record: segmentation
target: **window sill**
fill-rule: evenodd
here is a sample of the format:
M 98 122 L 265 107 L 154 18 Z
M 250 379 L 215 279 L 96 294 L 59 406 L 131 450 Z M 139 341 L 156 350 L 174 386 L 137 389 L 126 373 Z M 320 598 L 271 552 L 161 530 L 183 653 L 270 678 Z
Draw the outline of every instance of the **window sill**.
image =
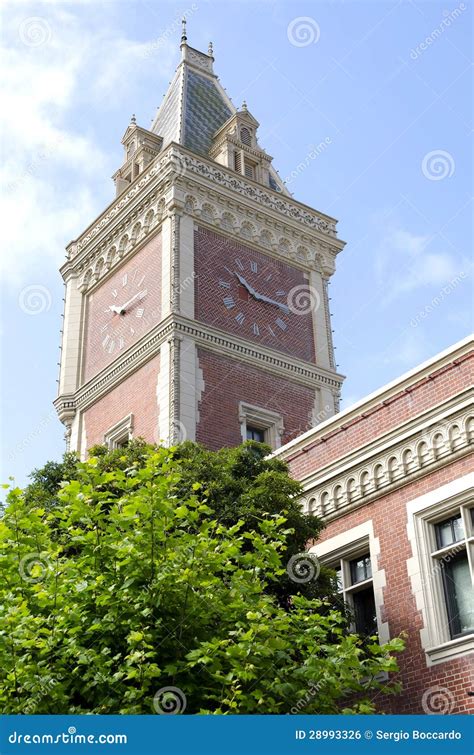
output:
M 474 653 L 474 633 L 455 639 L 437 646 L 426 649 L 426 653 L 429 665 L 434 665 L 454 659 L 463 656 Z

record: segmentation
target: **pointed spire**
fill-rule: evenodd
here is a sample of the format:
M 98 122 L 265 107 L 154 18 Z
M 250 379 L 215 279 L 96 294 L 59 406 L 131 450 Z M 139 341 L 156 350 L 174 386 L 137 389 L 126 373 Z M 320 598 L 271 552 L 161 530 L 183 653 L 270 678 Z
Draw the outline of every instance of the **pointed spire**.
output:
M 181 44 L 185 44 L 187 42 L 186 27 L 186 18 L 184 15 L 182 18 L 182 29 Z
M 209 42 L 208 49 L 208 55 L 209 57 L 213 57 L 213 43 L 211 42 Z

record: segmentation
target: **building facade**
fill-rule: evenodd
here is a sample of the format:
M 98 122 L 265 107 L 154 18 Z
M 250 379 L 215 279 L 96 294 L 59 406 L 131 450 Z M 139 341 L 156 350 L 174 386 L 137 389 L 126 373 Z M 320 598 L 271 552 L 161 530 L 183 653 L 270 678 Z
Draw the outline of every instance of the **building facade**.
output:
M 139 127 L 133 118 L 123 137 L 124 159 L 114 176 L 117 198 L 67 249 L 67 259 L 61 270 L 66 286 L 59 392 L 55 404 L 66 429 L 68 447 L 83 454 L 93 445 L 106 442 L 112 448 L 138 435 L 151 442 L 173 443 L 185 438 L 200 441 L 210 448 L 235 445 L 248 437 L 264 440 L 276 448 L 337 411 L 342 376 L 337 373 L 333 352 L 327 286 L 344 243 L 337 237 L 335 220 L 292 199 L 257 139 L 258 124 L 245 105 L 236 110 L 214 73 L 212 48 L 205 54 L 190 47 L 183 31 L 180 63 L 150 130 Z
M 310 549 L 320 561 L 338 570 L 341 594 L 352 609 L 356 629 L 363 633 L 377 632 L 382 642 L 406 632 L 406 649 L 400 659 L 400 680 L 404 689 L 400 695 L 376 701 L 389 713 L 474 713 L 474 473 L 473 469 L 474 413 L 473 408 L 474 340 L 467 339 L 274 452 L 288 462 L 291 474 L 303 483 L 305 509 L 320 515 L 327 524 L 318 541 Z

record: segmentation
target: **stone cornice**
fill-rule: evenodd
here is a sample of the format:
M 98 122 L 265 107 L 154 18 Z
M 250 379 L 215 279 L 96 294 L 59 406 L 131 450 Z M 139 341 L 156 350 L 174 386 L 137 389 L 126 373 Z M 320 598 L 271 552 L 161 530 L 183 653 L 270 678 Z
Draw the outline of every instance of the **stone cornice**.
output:
M 224 215 L 230 203 L 243 223 L 228 228 L 220 215 L 205 217 L 206 221 L 239 238 L 246 238 L 248 242 L 253 240 L 273 255 L 292 263 L 311 268 L 316 266 L 330 276 L 334 269 L 334 257 L 345 245 L 336 237 L 335 220 L 293 200 L 258 184 L 214 162 L 197 156 L 172 142 L 99 217 L 78 239 L 68 245 L 68 259 L 61 269 L 63 277 L 77 276 L 84 290 L 97 281 L 126 256 L 134 252 L 136 245 L 146 238 L 163 216 L 170 200 L 175 201 L 181 185 L 186 189 L 186 184 L 199 191 L 201 197 L 208 193 L 210 203 L 216 200 Z M 249 237 L 247 230 L 249 224 L 255 228 L 255 239 Z M 192 208 L 192 196 L 187 209 L 200 209 Z
M 243 361 L 252 366 L 287 378 L 312 388 L 325 387 L 338 394 L 344 377 L 304 361 L 293 359 L 289 356 L 282 356 L 280 352 L 262 348 L 234 336 L 189 319 L 175 315 L 168 318 L 153 329 L 112 364 L 103 370 L 78 389 L 74 395 L 60 395 L 54 403 L 62 421 L 67 411 L 73 414 L 78 409 L 83 409 L 90 405 L 139 368 L 159 352 L 162 343 L 173 335 L 185 335 L 191 337 L 199 346 L 223 355 Z
M 288 461 L 303 453 L 307 453 L 312 446 L 320 442 L 323 437 L 343 430 L 354 422 L 361 420 L 394 401 L 404 393 L 408 394 L 425 381 L 434 379 L 443 371 L 474 356 L 474 339 L 469 336 L 431 359 L 386 385 L 344 410 L 277 450 L 274 454 Z
M 369 503 L 473 451 L 472 426 L 474 422 L 472 414 L 472 397 L 474 392 L 472 389 L 420 415 L 366 446 L 363 450 L 338 459 L 314 472 L 302 481 L 304 492 L 303 506 L 328 521 L 344 516 L 352 510 Z

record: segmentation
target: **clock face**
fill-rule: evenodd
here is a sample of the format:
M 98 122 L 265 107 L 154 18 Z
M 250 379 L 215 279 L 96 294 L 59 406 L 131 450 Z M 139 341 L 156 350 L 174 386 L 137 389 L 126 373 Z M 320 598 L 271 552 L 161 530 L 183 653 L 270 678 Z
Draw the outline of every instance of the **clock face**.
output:
M 106 354 L 113 355 L 123 350 L 140 335 L 147 330 L 151 323 L 148 302 L 148 290 L 146 286 L 146 273 L 137 266 L 132 272 L 125 271 L 117 283 L 109 288 L 108 304 L 103 308 L 102 313 L 100 331 L 102 336 L 101 341 L 101 347 Z
M 309 306 L 302 312 L 295 305 L 295 292 L 308 291 L 308 282 L 303 271 L 284 262 L 200 227 L 195 236 L 196 296 L 196 318 L 212 326 L 234 334 L 242 338 L 308 361 L 315 361 L 313 314 Z
M 85 362 L 83 378 L 86 382 L 100 370 L 107 366 L 133 345 L 161 320 L 161 239 L 159 235 L 148 243 L 142 250 L 120 267 L 88 296 L 85 347 Z
M 222 304 L 229 316 L 233 318 L 244 335 L 252 335 L 253 337 L 277 340 L 280 334 L 286 331 L 290 325 L 291 313 L 287 303 L 288 290 L 280 287 L 276 267 L 271 261 L 262 262 L 252 257 L 242 259 L 242 255 L 229 260 L 229 264 L 224 266 L 223 274 L 218 283 Z

